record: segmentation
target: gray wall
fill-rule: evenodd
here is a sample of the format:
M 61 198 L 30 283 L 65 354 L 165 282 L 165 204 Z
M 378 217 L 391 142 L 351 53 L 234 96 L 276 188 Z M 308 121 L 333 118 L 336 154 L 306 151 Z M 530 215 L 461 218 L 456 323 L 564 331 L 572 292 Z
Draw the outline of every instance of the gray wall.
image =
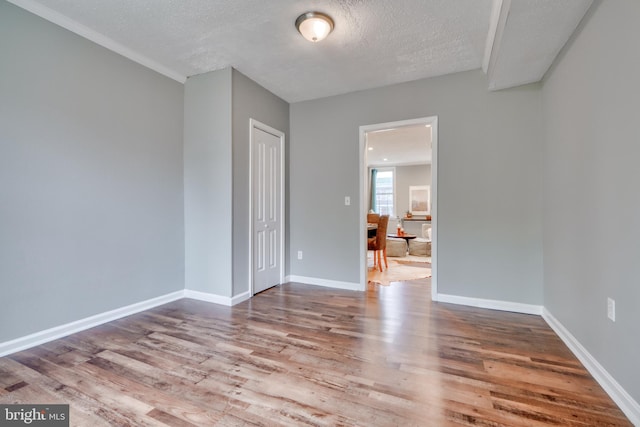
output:
M 544 284 L 545 306 L 615 378 L 636 401 L 640 401 L 640 343 L 638 339 L 640 290 L 637 270 L 640 236 L 640 205 L 638 194 L 640 148 L 637 125 L 640 108 L 640 57 L 638 53 L 640 2 L 632 0 L 602 2 L 547 78 L 543 87 L 543 104 L 546 128 L 546 143 L 544 153 Z M 616 299 L 617 317 L 615 324 L 607 319 L 607 296 Z
M 203 74 L 186 79 L 184 93 L 184 201 L 185 223 L 185 284 L 187 289 L 228 297 L 232 297 L 232 166 L 231 95 L 232 69 L 227 69 Z
M 177 83 L 5 2 L 0 0 L 0 291 L 2 303 L 0 310 L 0 342 L 5 341 L 178 290 L 184 287 L 182 158 L 183 86 Z
M 435 115 L 439 117 L 438 211 L 439 293 L 542 305 L 541 179 L 540 174 L 542 158 L 541 95 L 540 85 L 531 85 L 499 92 L 487 92 L 487 80 L 481 71 L 471 71 L 327 98 L 291 104 L 290 185 L 290 248 L 293 255 L 298 249 L 305 252 L 303 261 L 290 256 L 291 274 L 354 283 L 359 281 L 359 179 L 359 126 Z M 346 194 L 352 197 L 352 206 L 343 206 Z
M 431 185 L 431 164 L 427 165 L 399 166 L 395 168 L 396 172 L 396 215 L 403 217 L 410 208 L 410 201 L 409 190 L 410 186 Z
M 250 290 L 249 273 L 251 266 L 251 256 L 249 252 L 250 232 L 250 214 L 249 210 L 250 194 L 250 136 L 249 119 L 252 118 L 285 133 L 285 156 L 288 144 L 289 124 L 289 104 L 265 89 L 241 73 L 234 69 L 232 73 L 232 110 L 233 132 L 233 296 L 237 295 Z M 289 260 L 288 255 L 282 262 Z

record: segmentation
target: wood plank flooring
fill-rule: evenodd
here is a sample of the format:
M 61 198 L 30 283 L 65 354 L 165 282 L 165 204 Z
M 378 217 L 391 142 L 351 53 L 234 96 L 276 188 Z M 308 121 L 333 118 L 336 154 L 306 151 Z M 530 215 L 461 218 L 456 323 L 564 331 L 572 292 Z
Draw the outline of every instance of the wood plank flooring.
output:
M 70 403 L 72 426 L 212 426 L 269 425 L 302 426 L 630 426 L 629 421 L 540 317 L 430 302 L 429 279 L 371 287 L 364 294 L 291 283 L 268 290 L 233 308 L 184 299 L 0 359 L 0 403 Z

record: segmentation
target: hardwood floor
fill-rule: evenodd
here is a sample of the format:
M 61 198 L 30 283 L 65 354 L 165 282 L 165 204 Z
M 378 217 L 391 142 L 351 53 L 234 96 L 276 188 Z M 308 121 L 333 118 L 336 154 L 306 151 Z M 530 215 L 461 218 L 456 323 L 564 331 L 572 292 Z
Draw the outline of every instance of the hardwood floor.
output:
M 0 403 L 69 403 L 71 411 L 71 425 L 196 426 L 275 425 L 354 426 L 606 426 L 631 425 L 623 414 L 540 317 L 429 302 L 429 279 L 374 287 L 363 293 L 292 284 L 270 289 L 233 308 L 185 299 L 113 322 L 0 359 Z

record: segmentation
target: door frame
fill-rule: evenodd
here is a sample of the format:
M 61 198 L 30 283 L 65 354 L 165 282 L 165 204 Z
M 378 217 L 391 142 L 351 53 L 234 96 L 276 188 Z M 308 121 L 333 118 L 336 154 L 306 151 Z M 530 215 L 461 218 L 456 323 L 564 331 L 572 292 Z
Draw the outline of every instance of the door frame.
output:
M 277 234 L 280 241 L 280 251 L 279 284 L 284 283 L 285 261 L 285 133 L 269 126 L 250 117 L 249 122 L 250 128 L 249 149 L 250 153 L 249 160 L 249 221 L 250 226 L 249 243 L 249 253 L 250 267 L 249 271 L 250 297 L 254 296 L 254 268 L 255 264 L 254 253 L 254 235 L 255 231 L 254 222 L 254 209 L 253 198 L 255 189 L 254 186 L 254 173 L 253 171 L 255 130 L 258 129 L 279 138 L 280 144 L 280 171 L 279 175 L 280 199 L 280 213 L 279 224 L 280 232 Z
M 368 182 L 369 178 L 366 161 L 367 149 L 366 136 L 368 132 L 413 125 L 430 125 L 432 130 L 431 199 L 431 212 L 432 220 L 431 224 L 432 234 L 432 260 L 431 297 L 432 301 L 438 301 L 437 270 L 437 228 L 437 191 L 438 135 L 438 116 L 430 116 L 421 118 L 359 126 L 359 161 L 360 201 L 359 224 L 360 270 L 360 289 L 365 292 L 367 285 L 367 250 L 363 242 L 366 242 L 366 216 L 368 209 Z

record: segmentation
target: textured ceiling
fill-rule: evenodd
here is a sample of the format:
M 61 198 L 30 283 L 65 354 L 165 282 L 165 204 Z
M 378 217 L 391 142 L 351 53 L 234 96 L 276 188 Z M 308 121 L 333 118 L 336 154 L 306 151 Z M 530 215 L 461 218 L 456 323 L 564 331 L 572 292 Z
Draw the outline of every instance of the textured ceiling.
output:
M 189 76 L 232 66 L 277 95 L 290 102 L 317 98 L 396 83 L 480 68 L 487 63 L 488 87 L 497 88 L 539 80 L 584 15 L 592 0 L 331 0 L 325 1 L 295 0 L 10 0 L 9 1 L 175 79 L 181 81 Z M 310 10 L 319 10 L 332 16 L 335 22 L 335 31 L 323 42 L 312 44 L 303 39 L 294 28 L 295 17 Z

